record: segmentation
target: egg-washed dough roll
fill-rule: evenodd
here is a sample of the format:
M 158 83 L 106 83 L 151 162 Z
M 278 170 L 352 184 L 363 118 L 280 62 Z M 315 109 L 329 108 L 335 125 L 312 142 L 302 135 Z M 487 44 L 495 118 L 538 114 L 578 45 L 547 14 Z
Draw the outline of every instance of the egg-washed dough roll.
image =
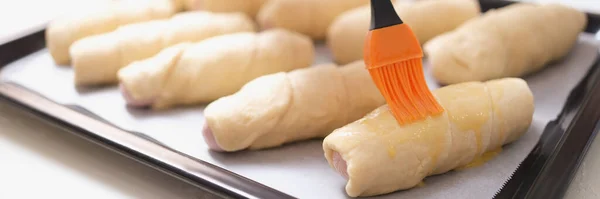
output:
M 358 61 L 339 68 L 333 64 L 327 64 L 301 69 L 286 73 L 282 72 L 264 76 L 254 79 L 233 95 L 221 98 L 208 105 L 204 112 L 206 120 L 203 132 L 207 145 L 213 150 L 220 151 L 236 151 L 248 148 L 252 150 L 279 146 L 286 143 L 314 138 L 323 138 L 333 130 L 359 118 L 386 102 L 373 83 L 362 61 Z
M 75 84 L 80 85 L 96 85 L 117 83 L 117 73 L 119 69 L 135 61 L 151 57 L 167 47 L 184 42 L 197 42 L 211 37 L 238 32 L 255 32 L 254 22 L 248 17 L 241 13 L 213 13 L 197 11 L 177 14 L 170 19 L 150 21 L 122 26 L 112 32 L 84 38 L 74 43 L 70 51 L 73 61 L 75 76 Z
M 76 41 L 85 37 L 95 35 L 112 31 L 123 25 L 158 19 L 169 18 L 178 11 L 180 6 L 173 0 L 125 0 L 121 1 L 112 1 L 100 7 L 93 9 L 69 14 L 51 21 L 47 27 L 46 32 L 46 44 L 55 63 L 61 65 L 65 65 L 70 62 L 69 47 Z
M 326 158 L 330 165 L 349 180 L 346 186 L 346 193 L 351 197 L 377 195 L 414 187 L 427 176 L 443 173 L 467 164 L 487 151 L 495 150 L 517 139 L 527 131 L 532 121 L 534 108 L 533 95 L 525 81 L 518 78 L 506 78 L 483 82 L 467 82 L 448 86 L 432 91 L 435 97 L 445 109 L 443 114 L 410 124 L 402 126 L 398 124 L 387 105 L 381 106 L 362 118 L 336 130 L 324 139 L 323 146 Z
M 260 76 L 278 72 L 287 71 L 310 66 L 314 61 L 315 54 L 312 40 L 307 36 L 280 28 L 258 33 L 236 33 L 215 37 L 196 43 L 186 43 L 167 48 L 151 58 L 141 61 L 137 61 L 120 70 L 119 75 L 124 97 L 130 105 L 139 106 L 151 106 L 155 109 L 162 109 L 177 105 L 187 105 L 210 102 L 224 96 L 232 94 L 239 90 L 244 84 Z
M 213 12 L 242 12 L 253 18 L 257 15 L 258 12 L 261 7 L 268 0 L 185 0 L 185 6 L 187 10 L 203 10 Z
M 560 59 L 567 54 L 577 41 L 579 33 L 583 31 L 587 22 L 586 14 L 572 8 L 557 4 L 546 4 L 542 5 L 519 3 L 495 10 L 489 11 L 481 17 L 467 22 L 453 31 L 443 34 L 424 45 L 425 52 L 428 56 L 432 66 L 433 77 L 443 84 L 451 84 L 469 81 L 482 81 L 505 77 L 519 77 L 539 70 L 549 63 Z
M 404 0 L 394 1 L 395 10 L 405 23 L 409 25 L 414 32 L 421 44 L 423 44 L 439 34 L 453 30 L 461 24 L 468 20 L 476 17 L 480 15 L 480 9 L 477 0 L 430 0 L 415 2 L 403 2 Z M 349 10 L 337 17 L 327 31 L 327 44 L 331 50 L 336 63 L 343 64 L 358 60 L 363 59 L 363 51 L 366 35 L 369 30 L 371 11 L 368 5 Z
M 264 29 L 279 27 L 288 29 L 308 35 L 317 40 L 322 39 L 325 37 L 327 29 L 331 23 L 338 15 L 347 10 L 364 5 L 369 3 L 369 0 L 271 0 L 263 5 L 258 14 L 257 19 L 260 26 Z

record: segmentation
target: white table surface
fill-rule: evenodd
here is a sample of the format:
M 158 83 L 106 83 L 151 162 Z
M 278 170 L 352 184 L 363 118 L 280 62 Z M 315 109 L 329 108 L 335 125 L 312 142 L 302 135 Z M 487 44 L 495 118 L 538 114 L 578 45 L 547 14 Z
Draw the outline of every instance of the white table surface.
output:
M 180 181 L 172 177 L 89 142 L 84 141 L 65 131 L 42 121 L 0 100 L 0 198 L 141 198 L 210 198 L 204 191 Z M 74 6 L 92 6 L 100 0 L 0 0 L 0 42 L 11 39 L 24 31 L 33 24 L 39 24 Z M 600 142 L 595 142 L 567 194 L 567 198 L 600 198 L 600 157 Z M 585 10 L 600 12 L 600 0 L 528 0 L 533 1 L 557 2 L 566 3 Z

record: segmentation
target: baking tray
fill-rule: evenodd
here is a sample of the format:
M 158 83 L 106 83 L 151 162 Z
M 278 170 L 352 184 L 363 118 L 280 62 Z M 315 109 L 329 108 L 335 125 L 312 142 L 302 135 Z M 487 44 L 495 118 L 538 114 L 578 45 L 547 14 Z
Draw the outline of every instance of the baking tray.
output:
M 33 91 L 23 86 L 14 83 L 2 81 L 0 85 L 0 97 L 15 105 L 75 134 L 184 180 L 192 184 L 224 197 L 243 198 L 293 198 L 292 195 L 260 183 L 255 180 L 242 176 L 173 148 L 146 134 L 127 130 L 77 105 L 45 97 L 43 93 Z M 597 125 L 600 118 L 600 108 L 597 104 L 600 100 L 599 70 L 600 64 L 597 60 L 589 65 L 586 74 L 572 91 L 557 117 L 546 125 L 542 135 L 532 151 L 506 184 L 498 193 L 497 198 L 547 196 L 535 194 L 549 194 L 554 197 L 562 195 L 578 165 L 584 156 L 588 146 L 598 130 Z M 0 46 L 0 66 L 10 66 L 2 69 L 3 72 L 8 72 L 29 58 L 48 53 L 44 50 L 44 27 L 32 30 L 28 34 Z M 313 147 L 311 154 L 317 156 L 303 157 L 295 157 L 302 161 L 312 157 L 324 161 L 319 141 L 308 141 L 299 144 L 259 153 L 268 153 L 278 150 L 292 151 L 299 147 Z M 588 14 L 589 23 L 585 31 L 590 34 L 596 34 L 600 26 L 600 15 Z M 480 1 L 483 11 L 507 5 L 513 2 L 507 1 Z M 383 197 L 389 198 L 397 195 L 389 194 Z M 343 187 L 339 187 L 339 193 L 343 193 Z M 241 154 L 230 158 L 241 158 Z M 36 73 L 44 73 L 47 71 L 40 70 Z M 332 172 L 330 168 L 320 168 Z M 317 180 L 313 183 L 325 183 Z M 315 190 L 303 190 L 308 193 Z M 555 179 L 547 179 L 549 175 Z M 550 187 L 552 192 L 546 191 Z M 596 55 L 598 49 L 594 48 Z

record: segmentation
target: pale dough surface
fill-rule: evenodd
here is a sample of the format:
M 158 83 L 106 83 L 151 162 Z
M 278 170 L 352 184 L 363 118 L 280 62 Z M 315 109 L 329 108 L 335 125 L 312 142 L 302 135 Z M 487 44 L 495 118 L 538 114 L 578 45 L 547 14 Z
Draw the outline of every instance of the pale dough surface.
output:
M 347 171 L 349 178 L 346 187 L 347 194 L 352 197 L 377 195 L 414 187 L 427 176 L 443 173 L 468 163 L 485 152 L 496 149 L 519 138 L 529 127 L 533 117 L 534 105 L 532 92 L 524 80 L 517 78 L 507 78 L 483 82 L 469 82 L 447 86 L 432 92 L 445 110 L 441 115 L 430 117 L 425 120 L 402 126 L 398 124 L 386 105 L 380 107 L 358 120 L 336 130 L 324 139 L 323 145 L 325 156 L 332 167 L 334 166 L 332 155 L 337 151 L 347 163 Z
M 118 70 L 135 61 L 145 59 L 155 55 L 165 48 L 184 42 L 196 42 L 219 35 L 241 32 L 252 32 L 256 30 L 252 19 L 241 13 L 213 13 L 201 11 L 192 11 L 176 14 L 171 19 L 155 20 L 122 26 L 112 32 L 84 38 L 74 43 L 70 50 L 75 74 L 75 84 L 80 85 L 99 85 L 116 83 Z
M 262 5 L 269 0 L 185 0 L 185 6 L 186 10 L 204 10 L 212 12 L 242 12 L 253 18 L 257 15 L 258 12 Z
M 75 41 L 89 36 L 96 35 L 112 31 L 123 25 L 153 20 L 169 18 L 180 10 L 180 6 L 177 0 L 122 0 L 120 1 L 110 1 L 96 8 L 73 12 L 62 16 L 51 21 L 48 25 L 46 31 L 46 44 L 52 57 L 57 65 L 67 65 L 70 61 L 69 48 Z
M 290 142 L 314 138 L 321 138 L 327 136 L 331 131 L 359 118 L 375 108 L 385 103 L 383 98 L 373 83 L 362 61 L 358 61 L 341 67 L 330 64 L 295 70 L 288 73 L 278 73 L 260 77 L 248 83 L 239 91 L 232 95 L 221 98 L 208 105 L 205 110 L 206 123 L 212 131 L 216 141 L 220 147 L 227 151 L 235 151 L 248 148 L 253 149 L 258 149 L 274 147 Z
M 324 39 L 327 29 L 331 23 L 338 15 L 347 10 L 364 5 L 368 4 L 370 0 L 271 0 L 263 5 L 258 14 L 257 19 L 261 27 L 265 29 L 278 27 L 293 30 L 310 36 L 314 39 Z
M 394 1 L 395 10 L 404 22 L 410 26 L 422 45 L 434 37 L 445 32 L 453 30 L 464 22 L 480 15 L 480 9 L 477 0 L 431 0 L 412 2 L 404 0 Z M 327 35 L 327 45 L 332 51 L 336 63 L 343 64 L 358 60 L 363 59 L 364 45 L 367 32 L 369 31 L 371 10 L 369 5 L 365 5 L 357 8 L 352 9 L 343 13 L 334 20 L 328 30 Z
M 150 58 L 134 62 L 119 71 L 119 78 L 121 83 L 136 100 L 153 100 L 152 107 L 159 109 L 167 108 L 179 104 L 187 105 L 201 103 L 206 103 L 236 92 L 246 83 L 262 75 L 308 67 L 314 62 L 315 54 L 312 40 L 308 37 L 298 33 L 282 29 L 275 29 L 257 33 L 246 32 L 218 36 L 195 43 L 185 43 L 168 48 Z
M 519 3 L 495 10 L 488 11 L 483 16 L 469 21 L 453 31 L 440 35 L 424 45 L 424 50 L 432 65 L 433 76 L 442 84 L 451 84 L 469 81 L 483 81 L 505 77 L 517 77 L 538 71 L 551 62 L 559 60 L 566 55 L 575 44 L 580 33 L 584 30 L 587 20 L 584 13 L 569 7 L 558 4 L 538 4 Z

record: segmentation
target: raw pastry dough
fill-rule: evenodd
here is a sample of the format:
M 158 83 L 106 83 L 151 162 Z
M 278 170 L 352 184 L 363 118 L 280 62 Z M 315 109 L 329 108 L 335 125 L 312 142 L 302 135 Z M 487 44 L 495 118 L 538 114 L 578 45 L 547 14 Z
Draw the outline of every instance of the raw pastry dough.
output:
M 84 38 L 74 43 L 70 49 L 75 75 L 75 84 L 80 85 L 96 85 L 116 83 L 118 70 L 134 61 L 140 60 L 151 57 L 165 48 L 183 42 L 197 42 L 215 36 L 239 32 L 255 32 L 254 23 L 251 18 L 241 13 L 213 13 L 196 11 L 177 14 L 170 19 L 150 21 L 123 26 L 112 32 Z
M 170 17 L 179 10 L 180 6 L 177 1 L 171 0 L 124 0 L 122 1 L 111 1 L 104 5 L 94 9 L 88 10 L 84 10 L 61 17 L 50 22 L 46 30 L 46 44 L 55 63 L 61 65 L 65 65 L 70 62 L 69 51 L 69 47 L 76 41 L 85 37 L 113 31 L 122 25 L 158 19 L 162 19 Z
M 480 10 L 478 1 L 474 0 L 430 0 L 415 2 L 405 2 L 405 0 L 394 1 L 396 11 L 403 21 L 411 27 L 421 44 L 423 44 L 438 35 L 454 29 L 466 21 L 480 15 Z M 340 64 L 343 64 L 357 60 L 363 59 L 363 55 L 364 41 L 370 25 L 370 6 L 367 5 L 350 10 L 343 13 L 338 17 L 334 21 L 328 29 L 327 38 L 327 44 L 332 51 L 335 61 Z
M 558 4 L 548 4 L 542 5 L 520 3 L 487 12 L 481 17 L 467 22 L 453 31 L 439 36 L 426 44 L 424 49 L 432 65 L 433 76 L 442 84 L 451 84 L 468 81 L 482 81 L 504 77 L 517 77 L 538 71 L 550 62 L 559 60 L 568 53 L 577 40 L 579 33 L 583 31 L 586 25 L 586 15 L 578 10 Z
M 209 102 L 236 92 L 246 83 L 260 76 L 283 71 L 287 71 L 310 66 L 314 61 L 315 54 L 312 40 L 308 37 L 298 33 L 281 29 L 275 29 L 258 33 L 235 33 L 211 38 L 194 44 L 186 43 L 167 48 L 151 58 L 133 63 L 119 71 L 119 77 L 124 91 L 124 95 L 130 105 L 144 106 L 149 105 L 156 109 L 161 109 L 180 104 L 186 105 Z
M 287 73 L 282 72 L 260 77 L 246 84 L 241 90 L 234 94 L 217 100 L 207 106 L 204 112 L 206 120 L 204 131 L 205 140 L 212 150 L 236 151 L 246 149 L 260 149 L 279 146 L 286 143 L 314 138 L 323 138 L 333 130 L 359 118 L 375 108 L 386 103 L 373 83 L 362 61 L 357 61 L 346 66 L 337 67 L 333 64 L 326 64 L 309 68 L 300 69 Z
M 257 15 L 258 12 L 261 7 L 268 0 L 186 0 L 186 4 L 185 6 L 187 10 L 204 10 L 212 12 L 242 12 L 253 18 Z
M 484 82 L 468 82 L 447 86 L 433 91 L 434 95 L 446 111 L 441 115 L 400 127 L 386 105 L 379 107 L 361 119 L 336 130 L 324 139 L 323 146 L 328 163 L 349 180 L 346 186 L 346 193 L 351 197 L 377 195 L 414 187 L 427 176 L 443 173 L 467 164 L 484 153 L 498 148 L 517 139 L 527 131 L 533 118 L 534 104 L 532 92 L 524 80 L 517 78 L 506 78 Z
M 263 29 L 273 28 L 277 27 L 284 28 L 299 32 L 310 36 L 314 39 L 323 39 L 330 24 L 338 15 L 347 10 L 364 5 L 369 3 L 369 0 L 270 0 L 260 9 L 258 16 L 258 22 Z

